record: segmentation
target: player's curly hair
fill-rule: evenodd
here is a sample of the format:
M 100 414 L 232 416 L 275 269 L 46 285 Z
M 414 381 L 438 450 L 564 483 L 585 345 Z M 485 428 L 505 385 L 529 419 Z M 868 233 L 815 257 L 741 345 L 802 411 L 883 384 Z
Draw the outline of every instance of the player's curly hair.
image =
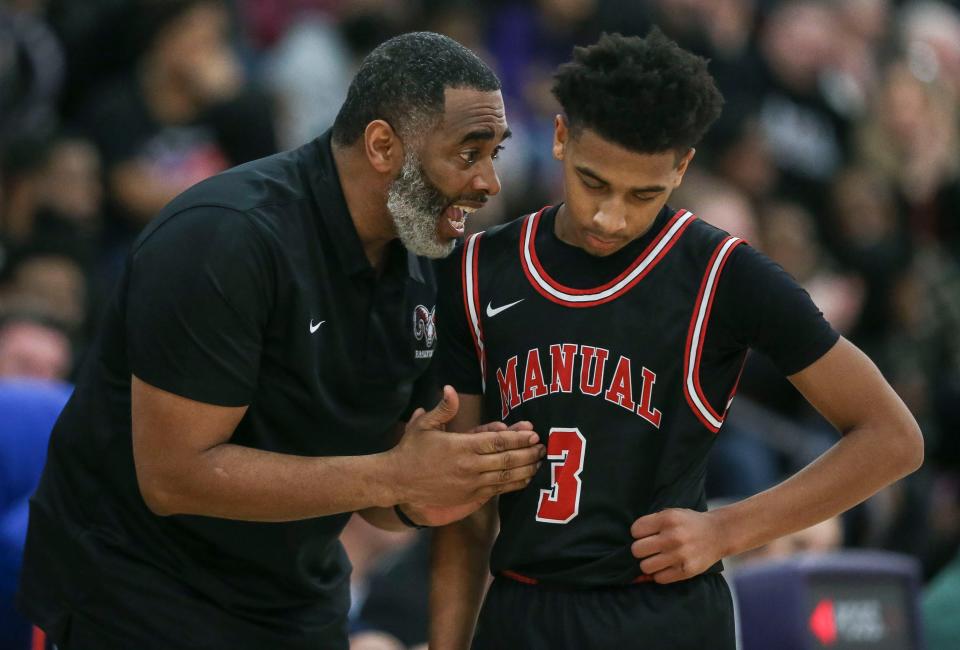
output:
M 585 127 L 606 139 L 638 153 L 658 153 L 673 150 L 681 155 L 698 142 L 720 113 L 723 100 L 714 80 L 707 70 L 707 61 L 681 48 L 657 28 L 653 28 L 645 38 L 604 33 L 592 46 L 575 48 L 572 61 L 560 66 L 554 77 L 553 93 L 562 106 L 571 132 L 576 135 Z
M 474 53 L 451 38 L 430 32 L 411 32 L 389 39 L 371 52 L 362 63 L 348 90 L 347 97 L 336 118 L 333 128 L 333 139 L 337 144 L 348 145 L 357 142 L 370 122 L 377 119 L 384 119 L 402 136 L 412 135 L 443 114 L 446 88 L 466 88 L 483 91 L 500 90 L 500 82 L 491 69 Z

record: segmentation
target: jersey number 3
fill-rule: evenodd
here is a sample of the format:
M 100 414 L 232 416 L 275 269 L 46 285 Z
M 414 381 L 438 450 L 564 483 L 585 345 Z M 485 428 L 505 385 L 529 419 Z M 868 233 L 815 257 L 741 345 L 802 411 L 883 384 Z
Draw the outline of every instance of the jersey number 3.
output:
M 541 489 L 539 503 L 535 519 L 540 522 L 562 524 L 569 522 L 578 515 L 582 484 L 580 477 L 583 466 L 586 441 L 578 428 L 555 428 L 550 429 L 547 447 L 547 459 L 550 463 L 551 485 L 550 489 Z

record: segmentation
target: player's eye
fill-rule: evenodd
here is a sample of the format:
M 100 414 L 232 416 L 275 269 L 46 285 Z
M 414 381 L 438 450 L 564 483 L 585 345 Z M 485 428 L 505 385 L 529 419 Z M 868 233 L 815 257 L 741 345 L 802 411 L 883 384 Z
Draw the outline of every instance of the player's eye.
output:
M 657 195 L 648 195 L 634 194 L 634 197 L 638 200 L 642 202 L 648 202 L 653 200 Z
M 592 178 L 585 176 L 581 175 L 580 178 L 583 185 L 589 189 L 596 190 L 602 189 L 605 185 L 605 184 Z

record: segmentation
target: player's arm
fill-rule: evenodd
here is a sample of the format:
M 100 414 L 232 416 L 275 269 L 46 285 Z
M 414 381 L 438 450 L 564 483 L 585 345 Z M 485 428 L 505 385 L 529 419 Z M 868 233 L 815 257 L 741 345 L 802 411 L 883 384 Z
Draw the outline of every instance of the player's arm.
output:
M 917 469 L 923 460 L 923 441 L 918 426 L 906 407 L 865 354 L 842 338 L 827 354 L 806 369 L 789 377 L 792 383 L 844 436 L 819 458 L 792 477 L 765 492 L 707 513 L 692 513 L 702 520 L 702 525 L 682 525 L 690 511 L 665 511 L 637 521 L 634 532 L 647 527 L 678 543 L 672 551 L 666 543 L 643 537 L 634 543 L 634 551 L 644 557 L 659 549 L 660 556 L 654 555 L 641 563 L 641 568 L 654 574 L 658 582 L 668 582 L 699 573 L 721 557 L 746 551 L 839 514 L 863 501 L 885 486 Z M 691 533 L 705 533 L 711 538 L 705 544 L 685 543 Z
M 436 529 L 433 537 L 431 559 L 430 620 L 429 647 L 433 650 L 460 650 L 469 648 L 489 574 L 489 554 L 498 526 L 496 499 L 491 499 L 483 507 L 464 519 Z M 460 412 L 450 425 L 462 430 L 476 426 L 480 420 L 482 398 L 478 395 L 462 395 Z
M 819 458 L 792 477 L 772 489 L 716 512 L 728 547 L 723 554 L 738 553 L 762 545 L 775 538 L 802 529 L 846 511 L 888 485 L 919 468 L 923 460 L 923 440 L 918 425 L 906 406 L 867 356 L 846 339 L 841 339 L 826 355 L 806 369 L 788 378 L 812 405 L 842 434 L 841 440 Z M 748 522 L 741 530 L 736 530 L 737 525 Z
M 638 519 L 632 527 L 634 556 L 642 559 L 640 568 L 660 582 L 674 582 L 701 573 L 722 557 L 741 553 L 844 512 L 891 483 L 919 468 L 923 458 L 923 441 L 918 426 L 910 412 L 865 354 L 843 338 L 823 357 L 789 379 L 818 411 L 843 434 L 841 439 L 819 458 L 790 478 L 768 490 L 739 502 L 704 513 L 675 509 L 666 510 Z
M 833 333 L 805 291 L 779 267 L 751 249 L 740 247 L 738 258 L 731 257 L 732 279 L 721 277 L 719 291 L 727 284 L 727 295 L 717 301 L 719 319 L 710 326 L 731 333 L 728 340 L 758 348 L 776 362 L 807 400 L 842 434 L 842 438 L 822 456 L 794 476 L 761 494 L 707 513 L 672 508 L 637 519 L 630 530 L 635 538 L 632 549 L 644 572 L 653 574 L 658 582 L 673 582 L 702 572 L 723 556 L 740 553 L 837 515 L 920 466 L 923 456 L 923 440 L 915 420 L 873 363 L 851 343 Z

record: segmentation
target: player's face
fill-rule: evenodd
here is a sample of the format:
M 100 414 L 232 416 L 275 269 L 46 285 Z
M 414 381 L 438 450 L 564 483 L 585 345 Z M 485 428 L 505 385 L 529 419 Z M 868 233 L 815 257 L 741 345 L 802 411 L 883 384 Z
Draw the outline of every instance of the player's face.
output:
M 557 116 L 555 125 L 554 156 L 562 161 L 565 192 L 565 202 L 556 219 L 556 234 L 561 240 L 581 248 L 594 256 L 608 256 L 647 232 L 674 189 L 679 186 L 694 152 L 693 148 L 680 158 L 672 151 L 654 154 L 642 154 L 631 151 L 605 139 L 589 129 L 584 129 L 574 136 L 569 130 L 562 116 Z
M 500 183 L 494 168 L 494 161 L 501 148 L 502 141 L 510 135 L 500 91 L 488 92 L 466 89 L 447 89 L 445 93 L 445 111 L 440 124 L 423 136 L 419 146 L 406 148 L 403 166 L 388 190 L 387 204 L 399 237 L 406 247 L 414 253 L 431 257 L 443 257 L 451 251 L 457 238 L 463 235 L 466 216 L 484 205 L 490 196 L 500 192 Z

